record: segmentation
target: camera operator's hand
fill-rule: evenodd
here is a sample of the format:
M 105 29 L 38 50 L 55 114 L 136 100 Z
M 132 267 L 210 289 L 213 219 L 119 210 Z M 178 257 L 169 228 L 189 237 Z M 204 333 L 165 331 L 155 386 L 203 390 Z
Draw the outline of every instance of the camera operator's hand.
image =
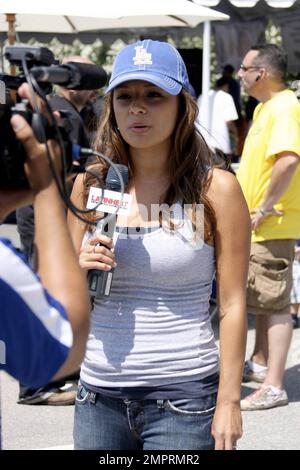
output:
M 15 114 L 11 119 L 11 124 L 15 132 L 16 136 L 23 144 L 27 154 L 27 158 L 24 167 L 25 173 L 29 183 L 34 193 L 36 193 L 48 187 L 53 178 L 47 156 L 46 145 L 39 143 L 33 133 L 32 129 L 23 117 Z M 56 167 L 57 169 L 60 154 L 58 145 L 54 140 L 49 140 L 47 144 Z
M 52 180 L 52 175 L 48 159 L 45 145 L 39 143 L 35 137 L 31 128 L 23 117 L 18 115 L 14 115 L 11 120 L 11 124 L 16 134 L 16 136 L 23 144 L 27 153 L 27 159 L 24 166 L 25 172 L 32 189 L 0 190 L 0 222 L 9 214 L 16 209 L 33 203 L 34 194 L 46 188 Z M 58 171 L 59 157 L 59 148 L 57 143 L 53 141 L 48 141 L 50 152 Z M 23 84 L 18 91 L 20 97 L 30 100 L 30 94 L 28 84 Z M 37 97 L 37 103 L 41 112 L 45 113 L 43 104 L 41 100 Z

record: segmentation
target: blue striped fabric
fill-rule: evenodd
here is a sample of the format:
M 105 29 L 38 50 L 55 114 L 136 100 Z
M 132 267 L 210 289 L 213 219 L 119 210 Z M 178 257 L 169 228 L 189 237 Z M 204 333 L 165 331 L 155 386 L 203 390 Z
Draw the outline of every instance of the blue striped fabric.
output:
M 72 342 L 72 334 L 71 327 L 63 307 L 45 291 L 39 280 L 8 240 L 0 238 L 0 364 L 0 368 L 3 369 L 26 385 L 36 388 L 48 383 L 67 358 Z

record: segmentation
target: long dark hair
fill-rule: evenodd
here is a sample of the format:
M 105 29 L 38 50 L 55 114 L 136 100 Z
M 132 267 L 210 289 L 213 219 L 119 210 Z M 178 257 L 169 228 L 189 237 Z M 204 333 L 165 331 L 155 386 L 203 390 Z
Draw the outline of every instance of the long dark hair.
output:
M 195 126 L 198 110 L 197 104 L 188 92 L 182 90 L 179 96 L 179 106 L 177 122 L 173 134 L 173 143 L 170 154 L 169 163 L 170 184 L 160 202 L 171 206 L 178 201 L 196 208 L 196 204 L 203 204 L 205 213 L 205 229 L 206 237 L 210 238 L 214 235 L 216 227 L 216 220 L 214 210 L 207 196 L 207 191 L 210 184 L 211 178 L 212 154 L 203 138 Z M 129 182 L 132 175 L 132 167 L 128 144 L 124 140 L 118 131 L 112 104 L 113 92 L 105 96 L 103 108 L 99 126 L 94 143 L 95 150 L 104 154 L 116 163 L 125 164 L 129 169 Z M 90 165 L 92 170 L 98 172 L 104 179 L 108 170 L 108 166 L 105 162 L 97 160 Z M 86 203 L 89 187 L 98 185 L 97 179 L 86 173 L 84 199 Z M 97 216 L 93 214 L 94 220 Z

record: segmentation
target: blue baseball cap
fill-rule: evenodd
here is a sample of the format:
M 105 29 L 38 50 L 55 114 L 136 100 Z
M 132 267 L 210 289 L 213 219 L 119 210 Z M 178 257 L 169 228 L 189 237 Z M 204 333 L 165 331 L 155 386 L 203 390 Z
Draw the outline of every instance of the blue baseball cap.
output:
M 178 51 L 172 45 L 165 42 L 155 41 L 148 39 L 147 40 L 139 41 L 123 48 L 116 57 L 112 73 L 106 93 L 111 91 L 120 84 L 130 80 L 144 80 L 157 86 L 172 95 L 178 95 L 182 89 L 190 90 L 190 85 L 186 67 L 182 58 Z

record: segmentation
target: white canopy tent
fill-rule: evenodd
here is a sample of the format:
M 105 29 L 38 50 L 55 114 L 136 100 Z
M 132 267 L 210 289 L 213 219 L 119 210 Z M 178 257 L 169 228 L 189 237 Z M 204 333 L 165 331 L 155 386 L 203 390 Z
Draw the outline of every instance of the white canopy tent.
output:
M 52 0 L 46 4 L 32 0 L 0 0 L 0 30 L 8 31 L 10 43 L 15 42 L 15 31 L 50 32 L 68 32 L 73 33 L 79 31 L 112 29 L 111 28 L 153 27 L 188 26 L 193 27 L 204 21 L 202 77 L 202 93 L 208 100 L 208 93 L 210 86 L 210 21 L 229 19 L 228 15 L 207 8 L 186 0 L 154 0 L 150 2 L 146 0 L 111 0 L 99 2 L 92 0 L 72 0 Z
M 270 7 L 277 8 L 288 8 L 292 6 L 296 1 L 297 0 L 264 0 Z M 229 0 L 235 7 L 244 8 L 254 7 L 259 1 L 260 0 Z M 220 0 L 193 0 L 193 2 L 199 5 L 201 5 L 209 7 L 213 7 L 217 6 L 220 2 Z
M 78 31 L 97 30 L 116 28 L 151 27 L 188 26 L 193 27 L 206 20 L 225 20 L 227 16 L 213 10 L 195 4 L 186 0 L 154 0 L 150 2 L 143 0 L 113 0 L 101 1 L 87 0 L 83 2 L 79 0 L 52 0 L 46 4 L 35 0 L 0 0 L 0 14 L 13 13 L 17 14 L 16 30 L 20 31 L 67 32 L 73 33 Z M 5 30 L 5 17 L 0 19 L 0 29 Z
M 221 12 L 228 14 L 231 18 L 226 24 L 218 23 L 213 23 L 212 28 L 216 45 L 216 53 L 220 71 L 223 64 L 230 63 L 236 68 L 238 67 L 242 58 L 249 48 L 255 43 L 264 41 L 265 31 L 270 23 L 280 30 L 281 34 L 282 45 L 286 51 L 288 56 L 288 72 L 296 76 L 300 73 L 299 56 L 300 32 L 300 0 L 190 0 L 201 6 L 210 6 Z

